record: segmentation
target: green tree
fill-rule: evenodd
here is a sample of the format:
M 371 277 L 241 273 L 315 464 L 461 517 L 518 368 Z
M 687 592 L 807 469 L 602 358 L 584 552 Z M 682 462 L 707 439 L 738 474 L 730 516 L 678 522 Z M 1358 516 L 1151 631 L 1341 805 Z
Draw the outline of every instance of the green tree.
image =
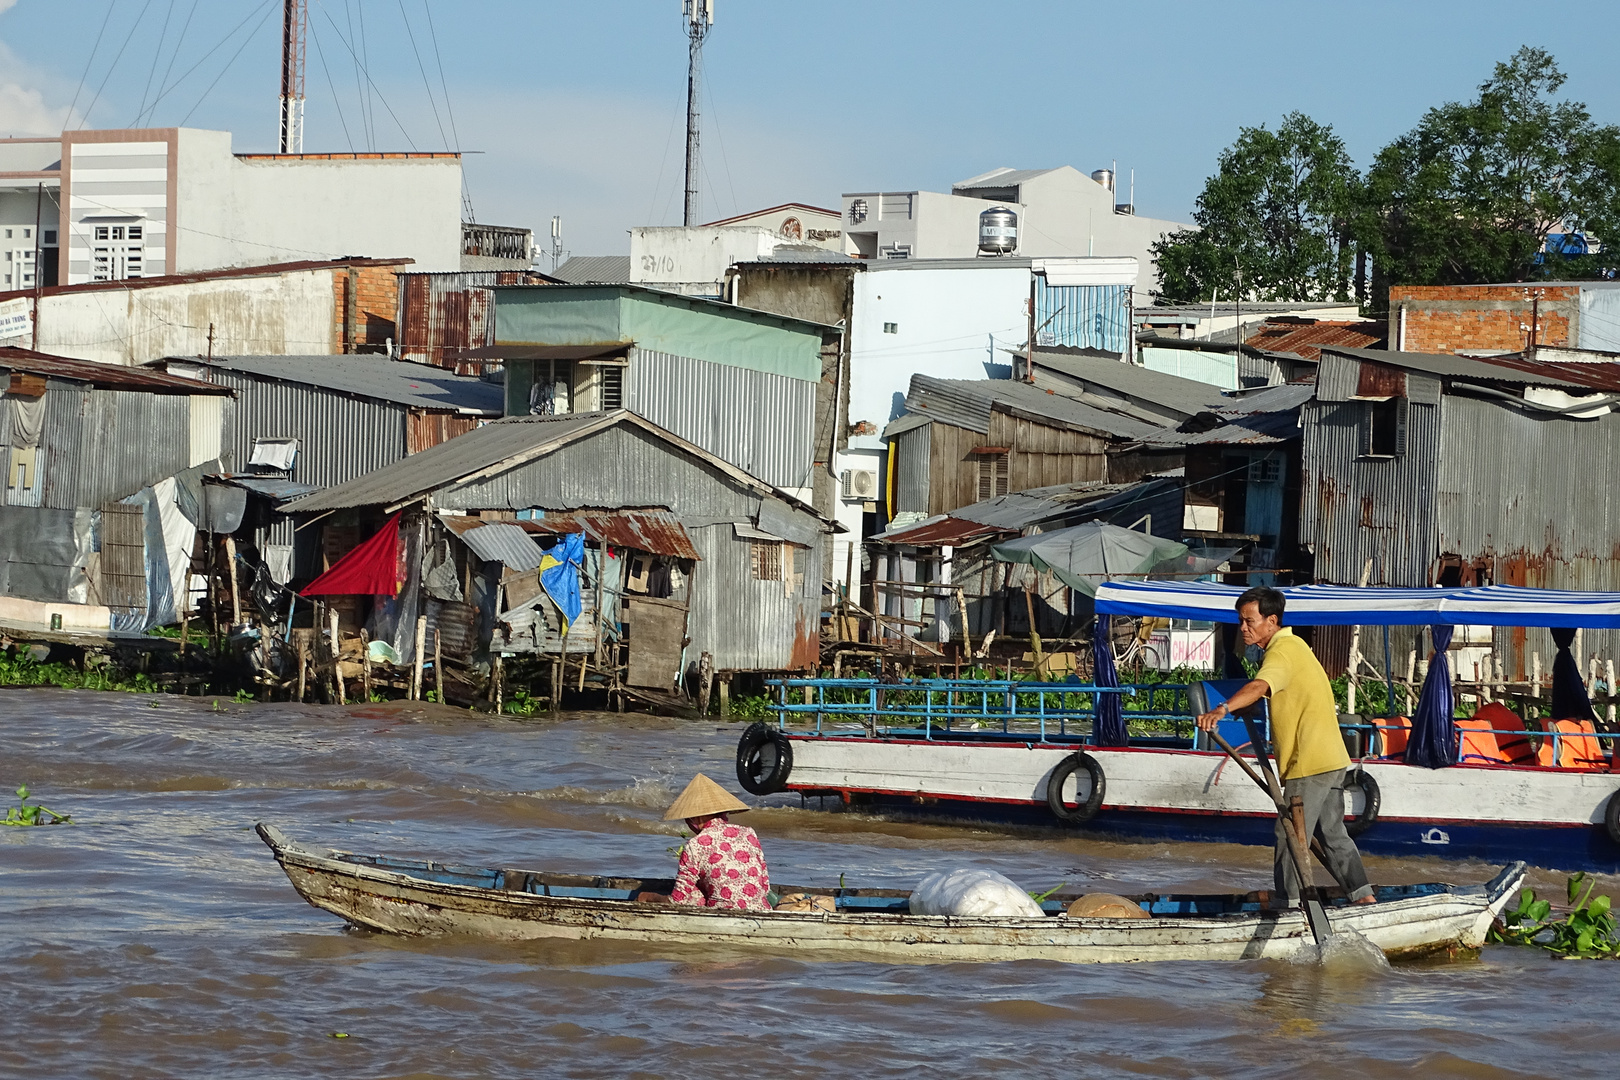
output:
M 1329 128 L 1300 113 L 1289 113 L 1275 132 L 1263 126 L 1242 128 L 1236 141 L 1220 155 L 1216 173 L 1208 179 L 1193 215 L 1198 228 L 1165 235 L 1152 246 L 1162 282 L 1155 298 L 1165 302 L 1211 301 L 1217 289 L 1221 297 L 1241 296 L 1258 301 L 1347 301 L 1353 257 L 1347 234 L 1360 180 L 1341 139 Z
M 1505 63 L 1498 63 L 1473 102 L 1445 104 L 1429 110 L 1416 128 L 1380 151 L 1369 171 L 1354 230 L 1375 264 L 1374 304 L 1382 306 L 1389 284 L 1473 284 L 1594 275 L 1606 259 L 1598 256 L 1540 258 L 1551 233 L 1582 233 L 1590 238 L 1620 236 L 1620 128 L 1595 125 L 1584 103 L 1553 99 L 1566 79 L 1552 56 L 1544 50 L 1523 46 Z

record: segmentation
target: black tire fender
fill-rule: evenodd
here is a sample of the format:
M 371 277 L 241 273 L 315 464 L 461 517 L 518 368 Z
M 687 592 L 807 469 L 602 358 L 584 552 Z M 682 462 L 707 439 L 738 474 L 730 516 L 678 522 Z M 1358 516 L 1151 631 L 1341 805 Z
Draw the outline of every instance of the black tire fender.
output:
M 783 731 L 756 720 L 745 730 L 738 743 L 736 759 L 736 770 L 739 783 L 748 792 L 755 795 L 768 795 L 784 790 L 793 765 L 793 755 L 791 743 Z
M 1376 780 L 1363 769 L 1353 769 L 1345 776 L 1344 788 L 1360 787 L 1365 797 L 1362 812 L 1346 824 L 1346 832 L 1353 838 L 1362 835 L 1377 822 L 1381 805 L 1381 792 Z
M 1616 791 L 1609 799 L 1606 805 L 1604 816 L 1605 828 L 1610 840 L 1620 845 L 1620 791 Z
M 1095 817 L 1102 805 L 1106 789 L 1106 781 L 1102 766 L 1090 755 L 1082 751 L 1068 756 L 1054 768 L 1047 781 L 1047 803 L 1052 814 L 1061 822 L 1069 824 L 1083 824 Z M 1069 777 L 1082 770 L 1087 773 L 1091 784 L 1091 791 L 1085 801 L 1072 806 L 1064 802 L 1062 796 L 1063 789 Z

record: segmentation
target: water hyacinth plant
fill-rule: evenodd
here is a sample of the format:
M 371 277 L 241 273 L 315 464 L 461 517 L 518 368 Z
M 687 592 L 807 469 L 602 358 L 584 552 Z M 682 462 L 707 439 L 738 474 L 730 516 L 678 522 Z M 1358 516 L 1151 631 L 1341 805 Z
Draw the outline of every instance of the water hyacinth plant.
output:
M 1596 882 L 1587 873 L 1577 873 L 1569 879 L 1567 889 L 1571 909 L 1563 917 L 1553 918 L 1551 902 L 1537 898 L 1532 889 L 1523 888 L 1517 910 L 1504 912 L 1498 925 L 1493 926 L 1490 937 L 1492 941 L 1541 947 L 1564 958 L 1613 958 L 1620 954 L 1620 939 L 1616 935 L 1616 918 L 1611 909 L 1612 901 L 1608 895 L 1592 896 Z
M 21 806 L 8 808 L 5 817 L 0 820 L 0 825 L 19 827 L 67 823 L 71 821 L 70 815 L 59 814 L 40 805 L 29 805 L 27 799 L 30 793 L 25 784 L 16 790 Z

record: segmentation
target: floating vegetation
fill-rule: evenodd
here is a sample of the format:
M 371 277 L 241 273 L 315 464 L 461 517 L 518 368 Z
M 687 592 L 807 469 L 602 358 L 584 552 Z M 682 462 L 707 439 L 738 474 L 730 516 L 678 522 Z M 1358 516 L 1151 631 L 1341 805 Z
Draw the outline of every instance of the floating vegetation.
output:
M 1522 889 L 1518 909 L 1505 912 L 1487 937 L 1490 941 L 1539 947 L 1565 958 L 1613 958 L 1620 954 L 1620 938 L 1616 938 L 1616 918 L 1611 909 L 1612 901 L 1608 895 L 1593 895 L 1596 881 L 1584 872 L 1570 877 L 1567 888 L 1570 911 L 1555 918 L 1549 900 L 1539 899 L 1531 888 Z
M 61 814 L 37 804 L 32 805 L 28 804 L 29 789 L 24 785 L 15 790 L 21 804 L 19 807 L 9 807 L 4 818 L 0 820 L 0 825 L 19 827 L 68 823 L 72 820 L 69 815 Z

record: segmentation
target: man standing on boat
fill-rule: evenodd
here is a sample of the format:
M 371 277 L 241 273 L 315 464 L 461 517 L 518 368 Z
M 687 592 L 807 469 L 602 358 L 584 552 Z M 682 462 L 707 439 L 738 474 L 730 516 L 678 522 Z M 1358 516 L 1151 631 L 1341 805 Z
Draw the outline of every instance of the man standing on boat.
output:
M 1212 710 L 1197 717 L 1198 728 L 1209 731 L 1223 718 L 1267 696 L 1270 700 L 1271 740 L 1286 802 L 1297 794 L 1303 800 L 1305 837 L 1318 836 L 1330 871 L 1346 889 L 1350 903 L 1375 902 L 1359 853 L 1345 829 L 1343 784 L 1350 761 L 1339 727 L 1332 689 L 1324 670 L 1307 643 L 1282 625 L 1286 598 L 1277 589 L 1258 587 L 1245 591 L 1236 602 L 1243 641 L 1265 649 L 1264 660 L 1254 679 Z M 1279 816 L 1275 834 L 1274 870 L 1276 889 L 1292 905 L 1298 905 L 1302 886 L 1288 846 L 1284 820 Z

